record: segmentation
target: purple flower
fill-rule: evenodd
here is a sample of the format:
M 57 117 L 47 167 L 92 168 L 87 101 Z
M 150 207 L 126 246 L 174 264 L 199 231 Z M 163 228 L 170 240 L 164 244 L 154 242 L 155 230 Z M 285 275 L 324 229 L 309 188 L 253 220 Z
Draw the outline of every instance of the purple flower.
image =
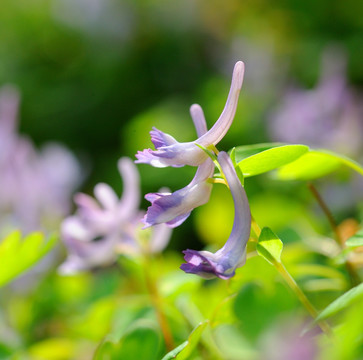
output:
M 183 253 L 185 254 L 184 259 L 188 262 L 181 265 L 181 269 L 188 273 L 196 274 L 207 279 L 218 277 L 222 279 L 227 279 L 233 276 L 236 268 L 242 266 L 245 262 L 245 248 L 250 235 L 251 221 L 251 215 L 247 197 L 245 191 L 240 182 L 228 154 L 224 152 L 220 152 L 218 156 L 218 161 L 225 176 L 233 198 L 235 209 L 235 214 L 233 227 L 229 238 L 223 247 L 215 253 L 207 251 L 185 250 Z
M 178 226 L 186 220 L 194 208 L 202 205 L 209 201 L 210 194 L 212 189 L 212 184 L 207 180 L 214 174 L 214 165 L 212 160 L 207 158 L 198 168 L 193 180 L 185 187 L 172 193 L 163 192 L 146 194 L 145 198 L 153 204 L 148 209 L 143 221 L 146 227 L 157 224 L 166 223 L 169 227 L 174 227 Z M 190 112 L 196 128 L 198 136 L 201 136 L 207 132 L 207 127 L 202 108 L 199 105 L 195 104 L 191 106 Z
M 270 130 L 273 140 L 295 143 L 303 143 L 316 148 L 322 147 L 349 154 L 359 154 L 362 147 L 363 124 L 362 119 L 362 108 L 359 104 L 359 100 L 346 83 L 346 62 L 343 54 L 327 51 L 323 55 L 321 76 L 316 87 L 309 90 L 294 88 L 287 92 L 281 104 L 271 115 L 269 121 Z
M 233 72 L 231 86 L 227 101 L 224 109 L 218 120 L 210 130 L 204 134 L 199 136 L 197 140 L 191 142 L 179 143 L 171 136 L 162 132 L 155 128 L 150 132 L 152 141 L 156 150 L 146 149 L 136 154 L 137 159 L 135 163 L 147 163 L 157 167 L 162 167 L 171 166 L 178 167 L 186 165 L 197 166 L 202 164 L 208 157 L 203 150 L 199 148 L 196 144 L 202 145 L 204 147 L 208 147 L 216 144 L 221 141 L 231 125 L 236 111 L 239 95 L 242 85 L 244 73 L 244 63 L 240 61 L 235 64 Z
M 63 274 L 70 274 L 98 266 L 108 265 L 115 261 L 118 253 L 141 253 L 139 238 L 140 222 L 144 214 L 138 209 L 140 200 L 139 175 L 133 161 L 127 158 L 121 158 L 118 163 L 118 168 L 123 181 L 123 193 L 120 199 L 109 185 L 102 183 L 96 185 L 94 192 L 95 198 L 82 193 L 76 194 L 74 201 L 78 207 L 76 215 L 66 218 L 63 222 L 61 228 L 61 237 L 68 250 L 68 257 L 58 270 Z M 161 251 L 167 244 L 170 237 L 170 229 L 165 229 L 166 225 L 159 225 L 151 236 L 147 249 L 151 252 Z
M 67 149 L 57 144 L 50 144 L 37 151 L 30 139 L 19 135 L 17 131 L 17 116 L 19 100 L 19 95 L 14 88 L 8 86 L 0 89 L 0 210 L 2 222 L 1 226 L 2 230 L 13 227 L 20 228 L 25 233 L 41 229 L 53 229 L 57 227 L 61 218 L 68 213 L 70 206 L 71 194 L 79 183 L 80 177 L 80 168 L 78 162 Z

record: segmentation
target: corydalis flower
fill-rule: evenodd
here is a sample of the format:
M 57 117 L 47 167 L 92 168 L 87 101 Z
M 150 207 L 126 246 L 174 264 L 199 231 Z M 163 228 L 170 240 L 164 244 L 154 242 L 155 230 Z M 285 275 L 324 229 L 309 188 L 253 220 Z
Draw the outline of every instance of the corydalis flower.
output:
M 286 94 L 281 104 L 271 115 L 269 123 L 272 136 L 275 140 L 296 143 L 303 143 L 315 147 L 323 147 L 349 154 L 357 154 L 362 147 L 362 134 L 363 126 L 361 101 L 347 84 L 346 67 L 346 60 L 344 54 L 328 49 L 323 55 L 320 78 L 315 88 L 308 90 L 296 88 L 290 89 Z
M 197 140 L 190 142 L 180 143 L 170 135 L 166 134 L 155 128 L 150 132 L 152 142 L 157 150 L 147 149 L 136 154 L 137 159 L 136 163 L 147 163 L 157 167 L 161 167 L 172 166 L 177 167 L 186 165 L 197 166 L 202 164 L 208 157 L 203 150 L 196 145 L 196 143 L 206 148 L 212 145 L 215 145 L 221 141 L 231 125 L 236 111 L 239 95 L 242 85 L 244 73 L 244 63 L 240 61 L 235 64 L 233 72 L 231 86 L 225 107 L 220 117 L 211 129 L 203 135 L 199 136 Z
M 118 163 L 118 168 L 124 184 L 122 197 L 119 199 L 117 195 L 109 185 L 102 183 L 96 185 L 94 192 L 95 198 L 82 193 L 77 194 L 74 200 L 78 207 L 76 215 L 66 218 L 61 227 L 61 236 L 68 250 L 68 257 L 58 270 L 64 274 L 71 274 L 94 267 L 108 265 L 114 262 L 118 252 L 136 253 L 140 252 L 140 245 L 137 240 L 138 236 L 139 224 L 144 214 L 138 210 L 140 200 L 139 175 L 135 166 L 129 158 L 121 158 Z M 170 237 L 170 229 L 163 225 L 159 225 L 151 235 L 148 250 L 152 252 L 161 251 L 167 244 Z
M 64 274 L 68 274 L 87 269 L 96 266 L 111 264 L 116 258 L 116 247 L 119 242 L 132 242 L 134 228 L 131 225 L 139 215 L 137 210 L 140 196 L 139 191 L 139 176 L 131 160 L 125 158 L 121 158 L 118 163 L 118 168 L 124 184 L 123 196 L 119 199 L 117 195 L 109 185 L 103 183 L 97 184 L 94 190 L 95 198 L 82 193 L 76 194 L 74 200 L 78 208 L 76 215 L 66 218 L 63 222 L 61 228 L 61 235 L 69 254 L 67 260 L 61 266 L 59 270 Z
M 144 197 L 152 203 L 147 212 L 143 220 L 146 227 L 162 223 L 166 223 L 169 227 L 174 227 L 178 226 L 186 220 L 194 208 L 202 205 L 209 201 L 212 185 L 208 180 L 213 175 L 214 169 L 214 165 L 211 159 L 207 158 L 198 168 L 193 180 L 185 187 L 172 193 L 149 193 Z M 190 112 L 197 131 L 197 135 L 201 136 L 207 132 L 207 126 L 202 109 L 199 105 L 195 104 L 191 106 Z
M 210 279 L 214 277 L 218 277 L 222 279 L 227 279 L 231 277 L 235 274 L 235 269 L 241 266 L 245 263 L 245 250 L 247 242 L 249 238 L 251 225 L 251 215 L 247 197 L 245 191 L 240 182 L 236 173 L 233 165 L 227 153 L 221 152 L 218 156 L 218 161 L 225 176 L 233 198 L 235 210 L 234 224 L 229 238 L 223 247 L 215 253 L 207 251 L 185 250 L 183 253 L 185 254 L 184 259 L 188 262 L 181 265 L 181 269 L 188 273 L 196 274 L 205 278 Z
M 19 95 L 15 88 L 7 86 L 0 89 L 0 200 L 1 226 L 2 231 L 8 227 L 22 228 L 23 233 L 46 228 L 50 229 L 58 226 L 58 221 L 69 213 L 71 194 L 80 181 L 80 168 L 78 162 L 69 150 L 58 144 L 49 144 L 38 151 L 29 138 L 18 134 L 18 121 L 17 117 L 19 102 Z

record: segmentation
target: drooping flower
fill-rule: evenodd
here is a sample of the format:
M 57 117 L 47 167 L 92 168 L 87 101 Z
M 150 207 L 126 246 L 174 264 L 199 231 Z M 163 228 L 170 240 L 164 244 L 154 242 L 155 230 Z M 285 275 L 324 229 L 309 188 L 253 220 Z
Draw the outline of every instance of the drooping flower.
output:
M 133 162 L 128 158 L 121 158 L 118 163 L 118 168 L 124 184 L 122 197 L 119 199 L 117 195 L 109 185 L 102 183 L 96 185 L 94 192 L 95 198 L 82 193 L 76 194 L 75 199 L 78 209 L 76 214 L 65 219 L 61 227 L 61 237 L 68 250 L 68 257 L 58 270 L 63 274 L 70 274 L 94 267 L 108 265 L 115 261 L 118 253 L 122 252 L 135 253 L 140 252 L 140 245 L 138 241 L 140 222 L 144 214 L 139 209 L 140 196 L 139 181 L 139 175 Z M 152 236 L 148 247 L 150 251 L 161 251 L 167 244 L 170 237 L 170 229 L 162 229 L 166 225 L 161 225 L 154 232 L 158 234 L 157 239 Z
M 153 204 L 148 209 L 143 221 L 146 227 L 158 224 L 165 223 L 170 227 L 174 227 L 178 226 L 186 220 L 194 208 L 202 205 L 209 201 L 210 194 L 212 189 L 212 184 L 207 180 L 213 175 L 214 169 L 213 161 L 208 157 L 198 168 L 193 180 L 185 187 L 172 193 L 149 193 L 144 197 Z M 190 112 L 199 137 L 207 132 L 207 127 L 202 108 L 199 105 L 195 104 L 191 106 Z
M 155 128 L 150 132 L 152 141 L 156 150 L 148 149 L 140 151 L 136 154 L 137 159 L 135 163 L 146 163 L 156 167 L 162 167 L 171 166 L 178 167 L 186 165 L 197 166 L 202 164 L 208 157 L 203 150 L 196 145 L 196 143 L 206 148 L 221 141 L 231 125 L 237 108 L 238 98 L 242 85 L 244 73 L 244 63 L 240 61 L 235 64 L 232 77 L 231 87 L 224 110 L 217 121 L 211 129 L 194 141 L 190 142 L 180 143 L 170 135 L 166 134 Z
M 184 259 L 188 262 L 181 265 L 181 269 L 188 273 L 196 274 L 207 279 L 218 277 L 222 279 L 228 279 L 234 275 L 236 269 L 244 264 L 246 256 L 245 251 L 246 245 L 249 238 L 251 226 L 251 215 L 247 197 L 245 191 L 240 182 L 228 154 L 224 152 L 220 152 L 218 156 L 218 161 L 225 176 L 233 198 L 235 210 L 234 223 L 231 233 L 227 241 L 223 247 L 214 253 L 207 251 L 185 250 L 183 253 L 185 254 Z

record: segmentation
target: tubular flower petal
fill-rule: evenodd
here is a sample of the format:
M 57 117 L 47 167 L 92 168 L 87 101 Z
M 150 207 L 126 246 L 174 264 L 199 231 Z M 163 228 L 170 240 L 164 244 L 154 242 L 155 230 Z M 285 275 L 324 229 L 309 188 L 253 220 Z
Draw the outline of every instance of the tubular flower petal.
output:
M 154 128 L 151 132 L 151 138 L 156 150 L 148 149 L 140 151 L 136 154 L 137 159 L 135 163 L 146 163 L 156 167 L 162 167 L 171 166 L 178 167 L 186 165 L 195 166 L 201 165 L 208 157 L 196 144 L 206 147 L 217 144 L 225 135 L 232 123 L 236 112 L 239 94 L 242 86 L 244 73 L 244 63 L 240 61 L 235 64 L 233 72 L 231 86 L 225 107 L 219 118 L 210 130 L 202 135 L 198 135 L 198 139 L 191 142 L 179 143 L 173 137 Z
M 213 174 L 214 170 L 214 165 L 211 159 L 207 158 L 198 168 L 196 173 L 190 184 L 183 188 L 172 193 L 161 192 L 157 193 L 149 193 L 144 197 L 153 204 L 149 208 L 143 220 L 145 227 L 163 223 L 173 228 L 183 223 L 188 217 L 193 209 L 204 204 L 209 201 L 210 194 L 212 189 L 212 184 L 207 181 Z M 197 131 L 198 136 L 201 136 L 207 132 L 207 127 L 203 112 L 199 105 L 193 104 L 190 110 L 191 115 Z
M 227 153 L 222 152 L 218 155 L 218 159 L 228 184 L 233 198 L 235 209 L 234 224 L 229 238 L 225 244 L 221 249 L 214 253 L 207 251 L 185 250 L 183 253 L 185 254 L 184 258 L 187 263 L 181 265 L 181 269 L 188 273 L 192 273 L 208 279 L 216 277 L 223 279 L 227 279 L 233 276 L 236 268 L 242 266 L 245 262 L 245 248 L 250 235 L 251 223 L 251 215 L 247 197 L 245 191 L 240 182 L 235 171 L 232 163 Z

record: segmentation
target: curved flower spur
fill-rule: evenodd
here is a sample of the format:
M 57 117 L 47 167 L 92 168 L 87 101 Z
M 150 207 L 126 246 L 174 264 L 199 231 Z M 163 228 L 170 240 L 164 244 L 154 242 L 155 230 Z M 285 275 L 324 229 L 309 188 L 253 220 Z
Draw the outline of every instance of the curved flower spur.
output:
M 220 142 L 228 130 L 232 123 L 234 118 L 237 106 L 239 94 L 242 86 L 244 73 L 244 63 L 240 61 L 235 64 L 233 72 L 231 86 L 227 101 L 223 111 L 219 118 L 212 128 L 204 134 L 200 136 L 195 141 L 180 143 L 171 136 L 155 128 L 150 132 L 151 138 L 156 150 L 148 149 L 140 151 L 136 154 L 136 163 L 146 163 L 156 167 L 162 167 L 171 166 L 178 167 L 186 165 L 196 166 L 200 165 L 207 159 L 208 155 L 199 147 L 196 144 L 206 148 L 215 145 Z
M 185 254 L 184 259 L 188 262 L 181 265 L 181 269 L 187 273 L 191 273 L 196 274 L 207 279 L 218 277 L 222 279 L 227 279 L 234 276 L 236 268 L 243 266 L 246 259 L 246 245 L 250 235 L 251 225 L 251 214 L 246 193 L 236 173 L 232 162 L 227 153 L 221 151 L 218 156 L 218 161 L 224 174 L 232 195 L 235 209 L 234 224 L 230 235 L 227 241 L 223 247 L 215 253 L 207 251 L 186 250 L 182 252 Z
M 208 180 L 214 174 L 214 164 L 212 160 L 207 158 L 198 168 L 193 180 L 185 187 L 172 193 L 149 193 L 144 196 L 152 204 L 148 209 L 143 221 L 145 225 L 145 228 L 154 225 L 164 223 L 170 227 L 174 227 L 178 226 L 186 220 L 194 208 L 202 205 L 208 202 L 212 188 L 212 184 Z M 201 136 L 207 133 L 207 127 L 202 108 L 199 105 L 195 104 L 190 107 L 190 113 L 197 131 L 197 135 Z

